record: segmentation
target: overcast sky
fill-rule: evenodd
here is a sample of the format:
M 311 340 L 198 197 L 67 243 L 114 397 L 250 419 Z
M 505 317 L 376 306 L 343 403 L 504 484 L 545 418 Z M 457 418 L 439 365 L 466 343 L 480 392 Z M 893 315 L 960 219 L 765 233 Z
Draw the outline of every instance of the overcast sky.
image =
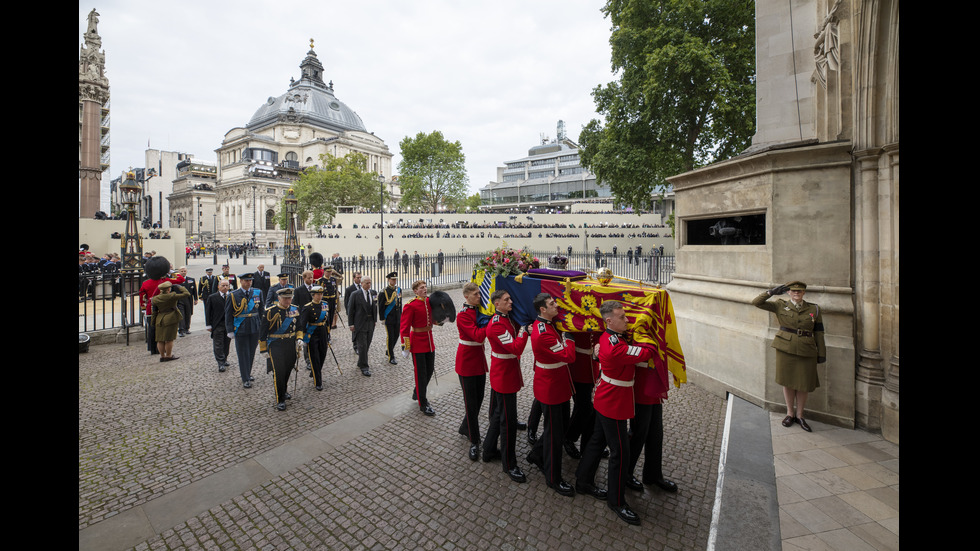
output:
M 420 132 L 442 131 L 446 138 L 463 143 L 471 194 L 496 178 L 496 167 L 522 156 L 545 135 L 555 139 L 557 120 L 564 120 L 568 137 L 577 141 L 581 128 L 596 115 L 591 90 L 615 79 L 610 67 L 610 21 L 601 14 L 601 0 L 502 0 L 482 2 L 464 0 L 290 1 L 185 1 L 152 2 L 104 1 L 79 5 L 79 47 L 83 44 L 89 11 L 97 9 L 111 96 L 111 178 L 118 177 L 124 169 L 143 166 L 145 148 L 179 151 L 212 161 L 226 131 L 244 125 L 267 99 L 285 94 L 291 77 L 297 79 L 312 38 L 327 81 L 333 81 L 335 95 L 360 115 L 368 131 L 383 139 L 394 156 L 393 166 L 400 162 L 399 141 Z

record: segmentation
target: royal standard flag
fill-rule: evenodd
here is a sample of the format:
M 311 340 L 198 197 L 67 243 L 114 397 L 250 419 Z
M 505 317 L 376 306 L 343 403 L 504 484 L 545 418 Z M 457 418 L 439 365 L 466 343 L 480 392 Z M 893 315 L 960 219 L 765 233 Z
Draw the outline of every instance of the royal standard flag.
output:
M 559 330 L 573 332 L 601 331 L 605 329 L 599 310 L 603 301 L 616 300 L 622 303 L 630 323 L 630 330 L 634 340 L 655 345 L 659 351 L 650 361 L 651 366 L 667 369 L 673 376 L 675 387 L 687 381 L 684 357 L 678 338 L 672 305 L 667 291 L 639 284 L 612 282 L 605 284 L 593 279 L 587 279 L 579 272 L 562 272 L 551 270 L 534 270 L 518 276 L 495 276 L 489 272 L 476 270 L 471 280 L 480 286 L 481 294 L 480 318 L 493 316 L 494 308 L 488 297 L 496 290 L 505 290 L 511 295 L 514 305 L 511 317 L 516 324 L 525 325 L 531 323 L 537 315 L 533 307 L 533 298 L 543 291 L 555 297 L 560 311 L 555 320 Z M 482 325 L 487 319 L 480 319 Z

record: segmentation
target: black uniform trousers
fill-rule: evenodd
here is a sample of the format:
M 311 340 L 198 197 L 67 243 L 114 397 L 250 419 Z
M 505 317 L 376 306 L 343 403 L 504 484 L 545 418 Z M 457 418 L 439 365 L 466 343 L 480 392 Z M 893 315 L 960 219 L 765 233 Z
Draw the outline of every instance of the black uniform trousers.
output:
M 415 371 L 416 385 L 415 394 L 417 398 L 420 410 L 424 410 L 429 404 L 426 395 L 427 386 L 433 375 L 434 371 L 434 362 L 435 354 L 433 350 L 429 352 L 412 353 Z
M 219 327 L 212 328 L 212 345 L 214 356 L 219 366 L 221 366 L 226 363 L 229 355 L 231 339 L 228 338 L 225 332 L 225 327 L 222 322 Z
M 329 333 L 326 326 L 317 326 L 309 334 L 309 342 L 307 343 L 306 350 L 307 361 L 311 366 L 315 386 L 322 386 L 322 369 L 327 354 L 328 340 Z
M 296 364 L 296 340 L 293 336 L 292 338 L 281 338 L 268 343 L 269 361 L 271 365 L 274 381 L 276 404 L 284 403 L 289 377 Z
M 460 375 L 459 378 L 463 393 L 465 414 L 458 431 L 461 434 L 467 435 L 472 445 L 480 445 L 479 413 L 485 396 L 486 378 L 486 374 L 481 375 L 469 376 Z
M 159 352 L 155 339 L 155 326 L 152 315 L 146 315 L 144 318 L 146 325 L 145 332 L 147 348 L 151 355 L 158 354 Z
M 610 452 L 608 464 L 607 498 L 609 505 L 618 509 L 625 505 L 625 481 L 629 473 L 630 444 L 627 429 L 627 421 L 608 418 L 596 410 L 593 434 L 584 451 L 576 472 L 576 480 L 577 484 L 589 486 L 594 485 L 594 480 L 604 448 L 608 445 Z
M 386 332 L 386 354 L 389 361 L 390 361 L 396 358 L 394 353 L 395 347 L 400 339 L 400 317 L 390 315 L 384 319 L 384 324 Z
M 536 435 L 542 414 L 542 404 L 535 398 L 532 402 L 527 423 L 527 429 L 530 434 Z
M 592 400 L 594 384 L 574 382 L 575 392 L 572 397 L 574 405 L 568 427 L 566 431 L 565 441 L 569 443 L 575 443 L 581 439 L 580 450 L 584 450 L 592 435 L 594 424 L 594 408 Z
M 566 401 L 555 405 L 549 405 L 538 402 L 543 413 L 544 421 L 544 428 L 541 438 L 537 439 L 528 456 L 530 462 L 543 465 L 543 470 L 547 483 L 553 486 L 562 481 L 562 464 L 563 444 L 565 437 L 565 429 L 568 425 L 570 414 L 570 402 Z
M 630 454 L 629 473 L 632 474 L 638 461 L 641 451 L 645 449 L 642 482 L 646 484 L 650 484 L 663 479 L 662 466 L 663 425 L 662 414 L 662 404 L 635 404 L 636 416 L 629 422 L 632 433 L 630 440 Z
M 516 454 L 517 412 L 517 402 L 516 393 L 499 393 L 491 390 L 491 403 L 492 407 L 491 418 L 483 446 L 483 453 L 484 457 L 495 452 L 499 438 L 500 444 L 499 450 L 501 454 L 504 472 L 509 471 L 517 467 Z
M 193 314 L 194 306 L 192 297 L 187 299 L 182 299 L 178 301 L 177 306 L 182 316 L 178 326 L 179 330 L 183 332 L 188 332 L 191 325 L 191 318 Z

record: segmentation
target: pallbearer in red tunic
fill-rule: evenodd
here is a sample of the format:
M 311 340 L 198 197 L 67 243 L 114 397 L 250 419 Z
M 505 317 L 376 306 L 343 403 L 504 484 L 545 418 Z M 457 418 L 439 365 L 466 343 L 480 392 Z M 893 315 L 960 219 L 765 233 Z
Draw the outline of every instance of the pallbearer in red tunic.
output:
M 469 459 L 476 461 L 479 456 L 480 433 L 478 417 L 485 396 L 487 365 L 484 344 L 486 337 L 486 326 L 479 327 L 477 323 L 477 315 L 480 302 L 480 289 L 474 282 L 468 282 L 463 286 L 464 305 L 455 322 L 459 333 L 459 341 L 456 357 L 455 370 L 459 377 L 463 392 L 465 413 L 459 432 L 470 439 Z
M 655 485 L 668 492 L 677 492 L 677 484 L 663 477 L 662 466 L 663 425 L 662 414 L 662 401 L 667 399 L 669 379 L 665 366 L 654 369 L 646 368 L 646 364 L 639 364 L 636 369 L 634 391 L 635 408 L 636 414 L 630 421 L 631 436 L 630 441 L 630 450 L 629 477 L 625 480 L 628 488 L 639 491 L 643 491 L 643 484 Z M 645 461 L 642 473 L 642 484 L 633 473 L 641 452 L 645 449 Z
M 576 490 L 598 497 L 606 497 L 608 506 L 629 524 L 640 524 L 639 517 L 625 501 L 625 483 L 629 473 L 630 452 L 626 421 L 634 416 L 634 402 L 633 389 L 636 364 L 647 360 L 652 357 L 656 350 L 652 345 L 629 342 L 627 334 L 629 323 L 621 303 L 617 301 L 604 301 L 599 309 L 607 328 L 599 343 L 600 379 L 595 392 L 594 404 L 596 417 L 593 434 L 584 452 L 576 472 Z M 597 491 L 594 486 L 594 478 L 603 449 L 607 444 L 610 450 L 607 492 Z
M 594 347 L 598 344 L 601 333 L 594 332 L 572 333 L 576 352 L 575 362 L 570 365 L 574 389 L 573 399 L 574 405 L 565 436 L 564 449 L 569 456 L 576 459 L 581 457 L 580 449 L 584 449 L 592 435 L 594 422 L 594 410 L 592 399 L 595 383 L 599 376 L 599 364 L 597 360 L 593 359 Z M 581 448 L 575 445 L 581 438 Z
M 527 457 L 529 463 L 537 465 L 544 472 L 548 486 L 564 496 L 574 496 L 574 488 L 563 480 L 561 471 L 562 445 L 570 411 L 569 402 L 573 391 L 571 374 L 567 365 L 575 360 L 575 342 L 560 335 L 552 321 L 558 313 L 557 301 L 546 292 L 536 296 L 533 304 L 539 316 L 531 325 L 530 337 L 534 358 L 534 395 L 542 407 L 544 419 L 544 430 L 541 438 L 537 440 Z
M 491 389 L 491 400 L 492 408 L 489 427 L 483 446 L 483 458 L 486 463 L 502 456 L 503 462 L 503 469 L 515 482 L 526 482 L 526 476 L 517 464 L 515 448 L 516 444 L 517 418 L 516 394 L 523 385 L 520 363 L 520 357 L 526 346 L 528 337 L 523 327 L 517 330 L 508 316 L 514 306 L 509 293 L 501 289 L 490 295 L 496 311 L 487 328 L 487 336 L 491 349 L 491 364 L 489 374 Z M 500 449 L 496 448 L 500 439 Z
M 413 357 L 416 387 L 413 396 L 417 397 L 420 410 L 427 416 L 434 416 L 435 412 L 430 406 L 426 397 L 426 391 L 428 383 L 434 372 L 435 345 L 432 333 L 432 311 L 427 294 L 427 287 L 424 281 L 420 280 L 413 283 L 412 288 L 417 297 L 405 305 L 402 313 L 400 325 L 400 335 L 406 351 L 410 353 Z

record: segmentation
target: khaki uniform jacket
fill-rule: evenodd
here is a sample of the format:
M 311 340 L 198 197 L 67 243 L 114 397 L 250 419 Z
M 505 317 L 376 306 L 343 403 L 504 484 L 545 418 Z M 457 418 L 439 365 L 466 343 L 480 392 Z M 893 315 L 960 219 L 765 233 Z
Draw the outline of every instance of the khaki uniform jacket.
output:
M 780 328 L 773 340 L 772 347 L 783 352 L 797 356 L 826 358 L 826 350 L 822 317 L 819 307 L 815 304 L 803 301 L 798 309 L 791 301 L 780 299 L 771 300 L 767 292 L 764 292 L 751 301 L 753 305 L 776 315 Z M 812 336 L 802 336 L 797 331 L 809 331 Z

